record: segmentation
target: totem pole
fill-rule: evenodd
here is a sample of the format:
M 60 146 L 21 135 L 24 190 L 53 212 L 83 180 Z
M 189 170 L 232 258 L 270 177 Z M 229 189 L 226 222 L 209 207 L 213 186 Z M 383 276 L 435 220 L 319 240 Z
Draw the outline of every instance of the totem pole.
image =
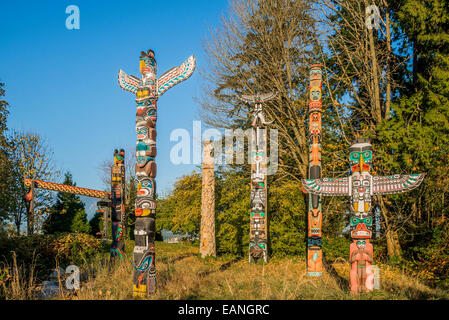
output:
M 241 95 L 237 97 L 242 101 L 255 104 L 253 115 L 251 142 L 251 201 L 250 224 L 249 258 L 249 262 L 256 262 L 263 257 L 264 263 L 268 262 L 267 242 L 268 238 L 267 196 L 267 154 L 266 156 L 267 147 L 266 130 L 262 127 L 273 122 L 266 122 L 262 107 L 262 102 L 270 100 L 274 98 L 276 93 L 259 94 L 257 89 L 254 95 Z
M 33 227 L 32 222 L 31 222 L 34 216 L 34 212 L 35 200 L 34 202 L 35 194 L 35 185 L 34 181 L 31 180 L 28 185 L 30 188 L 29 192 L 25 195 L 25 200 L 28 204 L 28 209 L 27 216 L 28 214 L 27 221 L 27 234 L 30 235 L 33 233 Z
M 310 91 L 309 114 L 309 179 L 317 179 L 321 178 L 321 117 L 322 109 L 321 94 L 322 74 L 320 65 L 316 64 L 310 67 Z M 322 272 L 322 256 L 321 227 L 322 223 L 321 200 L 319 195 L 309 194 L 308 213 L 308 235 L 307 268 L 309 276 L 321 276 Z
M 210 255 L 216 257 L 215 229 L 215 202 L 214 195 L 215 197 L 214 176 L 214 158 L 212 154 L 212 145 L 210 140 L 206 140 L 203 149 L 203 161 L 202 184 L 202 195 L 201 218 L 201 228 L 200 253 L 203 258 Z
M 358 139 L 351 145 L 349 159 L 352 173 L 350 177 L 340 178 L 303 179 L 303 186 L 309 193 L 324 196 L 347 196 L 351 197 L 350 213 L 351 213 L 350 219 L 351 235 L 353 242 L 350 246 L 350 256 L 349 260 L 351 265 L 350 280 L 351 292 L 355 294 L 372 291 L 374 283 L 374 276 L 371 266 L 373 263 L 373 246 L 370 241 L 372 235 L 373 217 L 371 199 L 373 195 L 395 194 L 409 191 L 419 186 L 423 180 L 425 175 L 424 173 L 418 174 L 402 175 L 398 174 L 389 176 L 373 176 L 370 174 L 372 159 L 372 146 L 368 140 L 364 139 Z
M 111 231 L 112 239 L 110 255 L 111 259 L 118 256 L 123 260 L 124 248 L 125 244 L 124 239 L 126 233 L 125 204 L 125 169 L 124 160 L 125 154 L 123 149 L 120 149 L 120 152 L 116 149 L 114 153 L 114 164 L 111 169 Z
M 96 213 L 99 213 L 103 215 L 103 231 L 98 233 L 98 234 L 102 235 L 103 240 L 107 240 L 108 234 L 107 235 L 108 225 L 108 220 L 109 212 L 111 205 L 111 201 L 109 200 L 104 199 L 97 202 L 97 209 Z
M 155 197 L 156 185 L 155 179 L 156 175 L 156 137 L 157 99 L 170 88 L 191 76 L 195 68 L 195 59 L 192 54 L 181 66 L 170 69 L 158 79 L 157 74 L 157 66 L 154 53 L 151 49 L 146 52 L 141 51 L 140 66 L 141 79 L 127 74 L 120 69 L 118 75 L 118 81 L 121 88 L 135 94 L 137 107 L 136 122 L 137 141 L 136 148 L 136 165 L 135 170 L 138 183 L 135 210 L 136 219 L 135 226 L 135 243 L 133 257 L 134 270 L 133 279 L 133 295 L 142 297 L 155 292 L 156 286 L 155 251 L 154 243 L 155 239 L 155 229 L 156 207 Z

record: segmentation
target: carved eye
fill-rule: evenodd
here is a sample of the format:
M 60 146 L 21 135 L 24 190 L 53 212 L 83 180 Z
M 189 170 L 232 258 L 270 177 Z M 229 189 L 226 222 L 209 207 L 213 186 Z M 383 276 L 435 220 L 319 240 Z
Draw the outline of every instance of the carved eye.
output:
M 147 188 L 151 188 L 152 186 L 152 185 L 151 181 L 147 180 L 143 180 L 145 181 L 142 181 L 141 185 L 143 186 L 141 187 Z
M 354 180 L 353 183 L 353 185 L 357 187 L 361 185 L 361 184 L 359 180 Z
M 363 180 L 362 182 L 363 186 L 369 186 L 369 184 L 370 184 L 368 180 Z

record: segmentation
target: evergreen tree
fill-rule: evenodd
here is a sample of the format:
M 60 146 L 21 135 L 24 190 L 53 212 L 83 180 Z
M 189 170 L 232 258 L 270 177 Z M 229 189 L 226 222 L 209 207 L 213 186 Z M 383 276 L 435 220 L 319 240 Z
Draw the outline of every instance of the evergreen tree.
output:
M 103 213 L 98 212 L 97 211 L 89 222 L 90 228 L 90 233 L 95 236 L 98 235 L 96 234 L 103 231 L 103 220 L 102 222 L 103 217 Z
M 397 9 L 395 12 L 396 18 L 406 38 L 404 53 L 411 57 L 407 72 L 403 74 L 403 84 L 399 97 L 392 102 L 392 118 L 378 127 L 379 146 L 378 150 L 383 172 L 396 173 L 411 173 L 426 172 L 427 176 L 419 190 L 392 198 L 388 206 L 399 206 L 410 219 L 405 219 L 404 214 L 397 214 L 396 219 L 404 225 L 406 221 L 412 233 L 417 233 L 417 228 L 421 229 L 418 233 L 429 232 L 439 221 L 443 221 L 448 213 L 448 203 L 446 195 L 449 191 L 449 160 L 447 156 L 449 152 L 449 2 L 445 0 L 401 0 L 392 2 Z M 415 241 L 421 237 L 413 237 Z M 400 252 L 393 253 L 400 256 Z
M 87 214 L 86 216 L 84 205 L 79 196 L 78 195 L 59 192 L 57 196 L 57 201 L 50 209 L 50 213 L 44 224 L 44 233 L 50 234 L 60 232 L 75 232 L 90 233 L 90 226 L 87 220 Z M 76 185 L 73 181 L 71 173 L 67 172 L 64 179 L 63 184 L 68 185 Z

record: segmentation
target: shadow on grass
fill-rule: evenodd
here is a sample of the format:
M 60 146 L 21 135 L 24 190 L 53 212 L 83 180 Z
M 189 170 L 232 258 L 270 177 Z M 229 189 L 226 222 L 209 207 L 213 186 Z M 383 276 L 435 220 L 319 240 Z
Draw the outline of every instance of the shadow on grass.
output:
M 199 277 L 203 277 L 207 276 L 212 273 L 220 271 L 221 272 L 226 270 L 233 264 L 240 261 L 242 258 L 239 257 L 232 260 L 223 264 L 216 270 L 209 270 L 198 274 Z
M 167 258 L 169 257 L 167 257 L 157 259 L 161 262 L 168 264 L 174 263 L 189 257 L 195 256 L 196 255 L 192 253 L 190 254 L 181 255 L 172 259 Z
M 348 280 L 340 276 L 330 262 L 326 258 L 325 254 L 323 252 L 323 265 L 325 269 L 329 274 L 332 278 L 334 278 L 341 290 L 347 291 L 350 289 L 349 282 Z

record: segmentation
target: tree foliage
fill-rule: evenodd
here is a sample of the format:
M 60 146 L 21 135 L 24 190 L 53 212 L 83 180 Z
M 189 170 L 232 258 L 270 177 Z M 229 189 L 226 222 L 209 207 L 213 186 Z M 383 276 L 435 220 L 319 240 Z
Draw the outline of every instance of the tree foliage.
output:
M 44 224 L 44 232 L 47 234 L 51 234 L 65 232 L 71 232 L 90 233 L 91 228 L 87 220 L 87 214 L 86 216 L 84 205 L 79 196 L 77 195 L 67 193 L 59 192 L 55 204 L 50 209 L 50 213 Z M 73 181 L 72 176 L 68 171 L 64 178 L 63 184 L 68 185 L 76 185 Z

